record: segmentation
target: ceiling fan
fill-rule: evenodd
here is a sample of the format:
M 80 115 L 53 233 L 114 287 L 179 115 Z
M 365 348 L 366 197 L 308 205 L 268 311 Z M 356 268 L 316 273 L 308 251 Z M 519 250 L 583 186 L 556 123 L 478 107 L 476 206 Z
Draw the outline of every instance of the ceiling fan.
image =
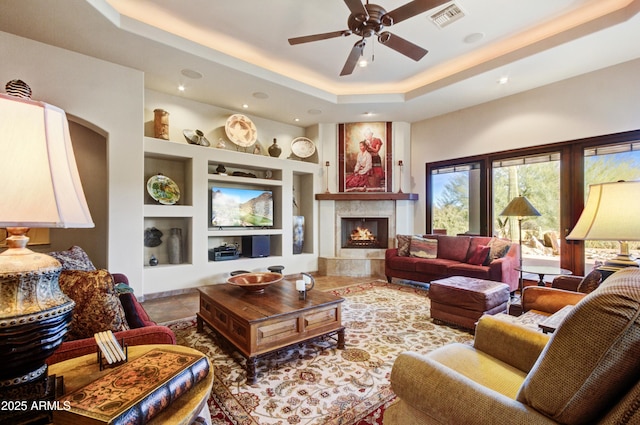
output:
M 418 61 L 427 54 L 427 50 L 383 29 L 388 27 L 445 3 L 450 0 L 415 0 L 388 12 L 381 6 L 367 2 L 363 4 L 360 0 L 343 0 L 351 12 L 348 18 L 348 30 L 344 30 L 299 37 L 288 39 L 290 45 L 294 45 L 344 36 L 348 36 L 354 34 L 361 37 L 354 45 L 339 76 L 350 75 L 353 71 L 359 58 L 362 54 L 368 37 L 376 35 L 380 43 L 414 60 Z

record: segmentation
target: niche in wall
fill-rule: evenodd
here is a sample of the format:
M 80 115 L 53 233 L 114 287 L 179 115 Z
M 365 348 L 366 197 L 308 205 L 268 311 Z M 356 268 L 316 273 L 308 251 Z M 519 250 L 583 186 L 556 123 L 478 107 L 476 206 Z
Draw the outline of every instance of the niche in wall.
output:
M 65 250 L 74 245 L 82 247 L 88 254 L 94 265 L 98 268 L 107 268 L 108 236 L 108 184 L 107 161 L 107 142 L 106 137 L 86 126 L 76 122 L 72 121 L 73 117 L 68 117 L 70 133 L 77 165 L 84 192 L 95 227 L 84 229 L 50 229 L 50 244 L 46 249 L 42 248 L 37 250 L 52 251 Z

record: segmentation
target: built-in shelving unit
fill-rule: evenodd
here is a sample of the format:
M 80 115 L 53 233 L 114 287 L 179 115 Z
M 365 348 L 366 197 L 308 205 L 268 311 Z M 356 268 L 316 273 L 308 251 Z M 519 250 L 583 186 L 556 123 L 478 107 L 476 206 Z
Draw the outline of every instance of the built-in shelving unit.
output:
M 317 264 L 317 243 L 314 239 L 313 227 L 316 220 L 317 208 L 314 195 L 322 171 L 319 165 L 313 163 L 201 146 L 146 137 L 144 141 L 144 187 L 151 176 L 162 174 L 174 180 L 180 189 L 180 198 L 175 205 L 161 205 L 144 190 L 144 229 L 156 228 L 163 233 L 162 244 L 153 247 L 144 245 L 144 266 L 145 293 L 166 292 L 223 281 L 233 270 L 264 270 L 271 265 L 285 265 L 285 272 L 297 272 L 309 270 L 310 264 Z M 211 187 L 266 189 L 272 191 L 274 203 L 274 226 L 266 228 L 217 228 L 211 224 Z M 214 261 L 209 259 L 209 250 L 224 244 L 236 244 L 242 250 L 242 236 L 269 235 L 270 254 L 266 257 L 259 258 L 242 257 L 225 261 Z M 181 229 L 183 250 L 182 264 L 169 264 L 166 241 L 173 227 Z M 302 253 L 293 255 L 293 216 L 305 216 L 304 246 Z M 158 265 L 150 266 L 149 260 L 153 254 L 158 260 Z M 225 173 L 218 172 L 220 164 L 225 167 Z
M 282 215 L 282 170 L 267 170 L 255 167 L 238 169 L 236 164 L 231 164 L 226 170 L 226 175 L 208 174 L 209 190 L 213 187 L 248 188 L 253 189 L 267 189 L 272 191 L 274 203 L 274 226 L 267 228 L 217 228 L 210 222 L 208 236 L 214 246 L 227 245 L 231 244 L 236 245 L 242 249 L 241 236 L 270 235 L 270 256 L 283 256 L 282 245 L 283 224 Z M 257 176 L 249 177 L 229 175 L 236 171 Z M 210 170 L 217 168 L 217 163 L 209 163 Z M 265 178 L 268 171 L 271 178 Z

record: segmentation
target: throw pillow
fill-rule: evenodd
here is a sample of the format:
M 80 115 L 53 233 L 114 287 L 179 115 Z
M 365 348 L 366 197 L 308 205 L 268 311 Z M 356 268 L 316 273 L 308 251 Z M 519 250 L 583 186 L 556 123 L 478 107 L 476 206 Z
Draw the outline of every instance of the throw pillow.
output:
M 480 265 L 484 264 L 488 257 L 490 252 L 491 247 L 484 245 L 478 245 L 475 251 L 466 263 L 473 265 Z
M 411 239 L 409 252 L 412 257 L 426 258 L 430 259 L 437 258 L 438 240 L 425 238 L 418 236 L 413 236 Z
M 580 282 L 577 288 L 577 292 L 579 292 L 587 294 L 593 291 L 599 286 L 602 281 L 602 275 L 599 271 L 594 269 Z
M 72 270 L 95 271 L 96 268 L 89 258 L 86 252 L 80 246 L 73 246 L 65 251 L 51 252 L 47 254 L 57 259 L 61 263 L 63 270 Z
M 396 238 L 397 238 L 398 252 L 398 256 L 408 256 L 409 252 L 410 244 L 412 236 L 410 235 L 397 235 Z
M 500 258 L 504 257 L 508 251 L 511 245 L 510 241 L 500 238 L 492 237 L 488 244 L 490 248 L 490 252 L 488 258 L 489 263 L 494 260 Z
M 111 274 L 105 270 L 86 271 L 76 270 L 63 270 L 59 279 L 60 289 L 76 303 L 73 313 L 70 330 L 67 336 L 67 340 L 73 340 L 93 337 L 95 333 L 107 330 L 115 332 L 129 329 L 122 305 L 115 291 L 115 285 Z
M 136 308 L 136 300 L 134 294 L 130 292 L 120 293 L 119 298 L 125 315 L 126 321 L 130 328 L 133 329 L 145 327 L 145 323 L 140 317 Z

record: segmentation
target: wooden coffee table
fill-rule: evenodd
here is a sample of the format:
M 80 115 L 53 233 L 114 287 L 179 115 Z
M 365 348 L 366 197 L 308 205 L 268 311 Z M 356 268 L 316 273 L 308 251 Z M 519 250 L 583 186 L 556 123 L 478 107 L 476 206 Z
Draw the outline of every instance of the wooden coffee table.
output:
M 227 284 L 220 284 L 199 288 L 200 296 L 200 309 L 197 315 L 197 328 L 200 333 L 203 329 L 203 324 L 206 323 L 243 355 L 246 359 L 247 382 L 253 383 L 257 382 L 256 367 L 258 359 L 293 345 L 324 337 L 337 335 L 337 347 L 344 350 L 344 328 L 341 323 L 341 305 L 344 299 L 326 292 L 316 291 L 308 291 L 305 300 L 299 300 L 294 281 L 283 280 L 267 287 L 264 293 L 250 293 L 241 288 Z

